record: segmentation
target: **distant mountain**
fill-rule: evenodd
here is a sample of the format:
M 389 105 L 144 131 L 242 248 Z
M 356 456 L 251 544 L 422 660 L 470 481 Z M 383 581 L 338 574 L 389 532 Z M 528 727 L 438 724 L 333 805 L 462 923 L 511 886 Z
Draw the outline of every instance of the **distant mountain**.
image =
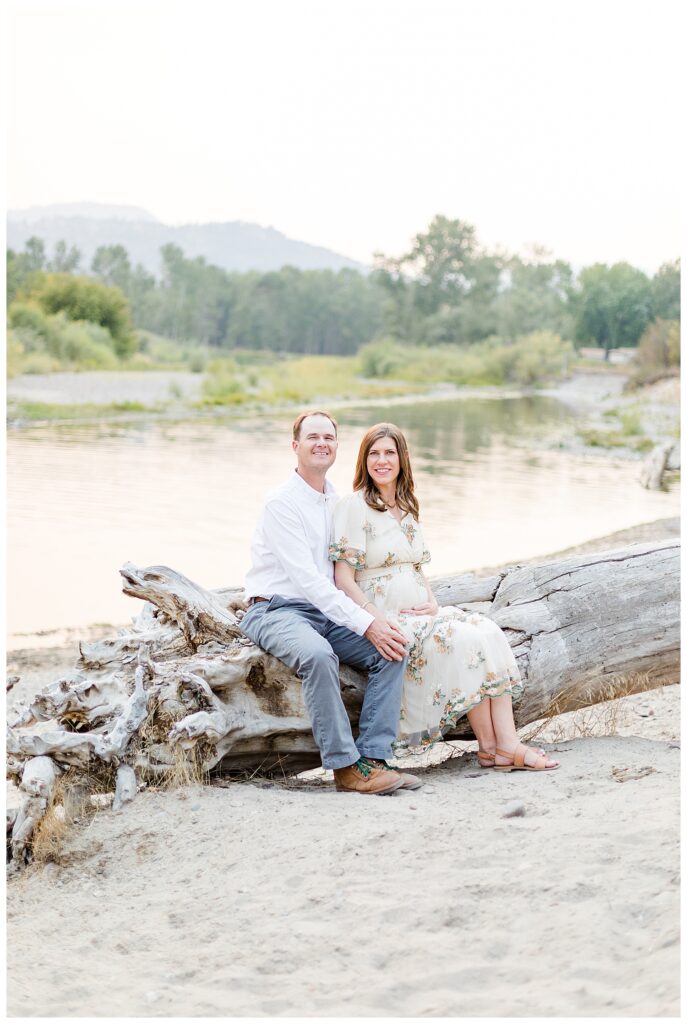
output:
M 77 247 L 82 253 L 81 270 L 88 271 L 98 246 L 120 244 L 128 251 L 132 264 L 140 263 L 158 277 L 161 269 L 160 248 L 169 242 L 179 246 L 188 258 L 204 257 L 207 262 L 231 271 L 260 271 L 277 270 L 286 264 L 302 269 L 355 269 L 365 272 L 368 268 L 358 262 L 324 248 L 289 238 L 275 229 L 244 222 L 189 224 L 175 227 L 163 224 L 146 211 L 135 207 L 113 206 L 90 203 L 75 203 L 31 208 L 8 213 L 7 246 L 20 252 L 31 235 L 43 239 L 49 254 L 60 239 Z
M 52 218 L 78 218 L 83 217 L 102 220 L 118 220 L 160 223 L 152 214 L 140 207 L 85 202 L 81 203 L 68 203 L 39 206 L 34 206 L 24 210 L 8 211 L 8 220 L 19 220 L 31 223 Z

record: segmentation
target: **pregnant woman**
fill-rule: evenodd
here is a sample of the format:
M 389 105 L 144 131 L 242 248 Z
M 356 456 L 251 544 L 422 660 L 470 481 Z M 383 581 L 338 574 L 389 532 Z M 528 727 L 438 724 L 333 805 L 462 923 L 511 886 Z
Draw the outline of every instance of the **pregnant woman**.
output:
M 513 653 L 501 629 L 487 617 L 452 606 L 439 608 L 420 567 L 431 559 L 423 540 L 407 444 L 403 433 L 394 424 L 382 423 L 369 428 L 362 441 L 355 470 L 354 493 L 338 502 L 334 514 L 334 535 L 330 548 L 337 586 L 371 613 L 394 618 L 409 641 L 397 749 L 427 746 L 451 729 L 459 718 L 466 714 L 479 744 L 478 758 L 482 767 L 502 771 L 522 770 L 539 771 L 556 769 L 560 764 L 547 758 L 542 751 L 526 746 L 518 741 L 511 704 L 522 692 L 522 684 Z

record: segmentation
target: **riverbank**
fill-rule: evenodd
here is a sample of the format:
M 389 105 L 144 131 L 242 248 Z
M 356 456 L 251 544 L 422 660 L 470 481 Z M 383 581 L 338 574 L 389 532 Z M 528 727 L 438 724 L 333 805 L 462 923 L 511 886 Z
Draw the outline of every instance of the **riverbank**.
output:
M 667 468 L 674 474 L 680 469 L 680 378 L 667 379 L 631 392 L 623 391 L 628 376 L 620 365 L 603 366 L 586 359 L 567 379 L 548 387 L 526 388 L 507 385 L 478 387 L 404 381 L 351 379 L 337 384 L 336 394 L 309 393 L 299 400 L 264 402 L 243 394 L 241 403 L 212 405 L 203 402 L 203 377 L 195 373 L 178 371 L 100 372 L 66 373 L 18 377 L 8 382 L 8 425 L 11 430 L 56 427 L 92 427 L 122 429 L 156 423 L 214 422 L 221 424 L 252 417 L 289 415 L 314 402 L 342 417 L 347 409 L 475 399 L 498 400 L 533 396 L 554 398 L 569 408 L 572 415 L 538 437 L 535 433 L 526 441 L 530 448 L 567 452 L 578 455 L 612 455 L 623 460 L 640 461 L 658 444 L 674 444 Z
M 449 392 L 455 397 L 456 387 L 419 382 L 371 380 L 355 377 L 350 366 L 341 369 L 345 359 L 333 360 L 322 357 L 323 365 L 307 379 L 308 366 L 304 366 L 300 394 L 289 395 L 288 388 L 272 395 L 268 401 L 264 395 L 237 391 L 222 401 L 210 399 L 203 393 L 208 380 L 203 375 L 186 371 L 89 371 L 19 376 L 7 382 L 7 415 L 9 428 L 16 429 L 29 426 L 110 423 L 116 424 L 164 421 L 222 420 L 265 413 L 277 414 L 299 408 L 314 401 L 336 406 L 377 402 L 395 398 L 438 397 Z M 299 363 L 292 361 L 283 364 L 293 373 L 299 369 Z
M 549 439 L 550 447 L 575 453 L 604 452 L 620 458 L 641 459 L 656 445 L 670 443 L 675 447 L 668 465 L 672 469 L 680 469 L 680 412 L 681 386 L 679 377 L 673 377 L 629 391 L 625 389 L 627 378 L 617 375 L 597 377 L 592 373 L 577 375 L 564 382 L 555 389 L 546 392 L 572 407 L 577 415 L 577 421 L 572 429 L 567 427 Z
M 379 400 L 416 393 L 423 394 L 444 386 L 542 387 L 565 376 L 576 360 L 571 344 L 548 331 L 537 331 L 510 342 L 494 339 L 468 346 L 432 346 L 402 345 L 387 341 L 370 342 L 351 355 L 316 355 L 258 350 L 206 350 L 203 356 L 188 363 L 186 372 L 171 372 L 173 367 L 149 366 L 136 372 L 133 366 L 104 367 L 99 371 L 80 370 L 78 366 L 52 373 L 12 375 L 7 391 L 9 425 L 70 420 L 112 420 L 128 412 L 163 418 L 173 415 L 193 417 L 216 408 L 228 413 L 237 408 L 249 412 L 354 401 Z
M 679 1016 L 679 686 L 670 686 L 553 719 L 536 735 L 563 763 L 558 772 L 499 775 L 479 769 L 471 743 L 447 745 L 445 760 L 419 768 L 425 787 L 382 800 L 335 793 L 327 772 L 279 781 L 256 779 L 168 791 L 144 790 L 117 815 L 106 810 L 76 824 L 51 863 L 33 866 L 10 881 L 8 895 L 8 1013 L 18 1016 Z M 28 652 L 9 666 L 22 671 L 21 687 L 40 687 L 75 658 L 75 637 L 65 647 Z M 677 522 L 663 520 L 577 547 L 578 552 L 675 535 Z M 525 805 L 522 817 L 503 817 L 513 799 Z

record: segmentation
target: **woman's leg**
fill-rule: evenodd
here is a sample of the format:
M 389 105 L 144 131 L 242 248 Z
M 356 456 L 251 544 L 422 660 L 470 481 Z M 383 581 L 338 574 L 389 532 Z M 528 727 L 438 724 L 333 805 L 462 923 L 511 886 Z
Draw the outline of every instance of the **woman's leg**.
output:
M 478 742 L 479 750 L 494 756 L 497 744 L 497 739 L 493 725 L 490 707 L 491 699 L 486 697 L 475 707 L 467 713 L 468 720 Z M 488 762 L 493 765 L 493 761 Z
M 488 700 L 493 732 L 495 736 L 495 745 L 498 749 L 509 752 L 513 752 L 520 742 L 514 723 L 512 707 L 512 698 L 508 693 Z M 536 748 L 528 748 L 525 757 L 525 764 L 534 765 L 543 752 Z M 509 763 L 509 759 L 497 754 L 495 764 L 504 765 Z M 551 768 L 560 762 L 547 758 L 546 765 Z

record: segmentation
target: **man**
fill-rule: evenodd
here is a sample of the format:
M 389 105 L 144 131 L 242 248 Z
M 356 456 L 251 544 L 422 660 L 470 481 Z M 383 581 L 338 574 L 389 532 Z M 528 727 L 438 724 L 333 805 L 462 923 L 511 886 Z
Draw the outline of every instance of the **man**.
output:
M 421 783 L 414 776 L 398 774 L 387 765 L 399 721 L 401 693 L 406 654 L 404 635 L 381 615 L 374 616 L 335 587 L 328 552 L 332 512 L 337 496 L 326 475 L 337 455 L 337 424 L 326 412 L 303 412 L 294 422 L 292 447 L 298 460 L 292 479 L 269 495 L 255 532 L 251 549 L 252 565 L 246 579 L 246 599 L 249 606 L 240 626 L 246 635 L 262 648 L 288 665 L 302 680 L 304 698 L 324 767 L 333 770 L 337 790 L 386 795 L 400 788 L 417 788 Z M 339 660 L 368 672 L 368 682 L 361 712 L 357 742 L 353 740 L 349 719 L 341 697 L 338 668 Z

